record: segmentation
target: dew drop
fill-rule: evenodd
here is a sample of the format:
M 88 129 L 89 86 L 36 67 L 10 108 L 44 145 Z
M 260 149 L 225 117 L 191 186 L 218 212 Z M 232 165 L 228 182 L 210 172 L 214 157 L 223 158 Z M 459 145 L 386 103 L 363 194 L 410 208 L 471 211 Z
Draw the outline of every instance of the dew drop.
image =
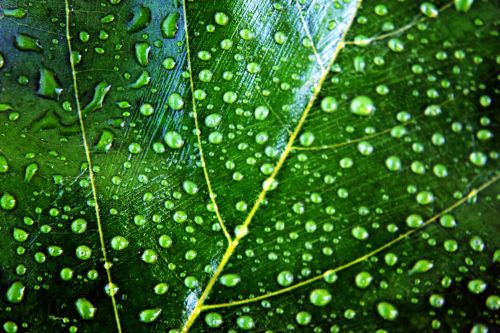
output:
M 184 140 L 181 135 L 177 132 L 174 131 L 170 131 L 165 134 L 164 139 L 164 140 L 167 145 L 168 146 L 173 149 L 180 149 L 184 144 Z
M 163 35 L 164 38 L 174 38 L 176 34 L 178 29 L 178 25 L 179 13 L 175 12 L 174 13 L 170 13 L 165 17 L 161 23 L 161 31 Z
M 333 112 L 337 110 L 338 108 L 338 102 L 335 98 L 331 96 L 326 96 L 328 97 L 323 98 L 321 102 L 321 109 L 325 112 Z
M 423 259 L 421 259 L 416 262 L 413 267 L 410 271 L 409 274 L 411 275 L 417 273 L 423 273 L 428 271 L 432 269 L 434 266 L 433 262 L 429 260 Z
M 373 280 L 373 278 L 371 274 L 367 272 L 361 272 L 357 274 L 355 278 L 355 283 L 357 287 L 362 288 L 366 288 L 370 285 Z
M 331 302 L 332 298 L 331 294 L 328 290 L 324 289 L 315 289 L 310 293 L 309 298 L 310 302 L 314 305 L 320 307 L 326 306 L 327 304 Z
M 26 288 L 24 284 L 20 281 L 15 281 L 8 289 L 6 295 L 7 301 L 14 304 L 21 303 L 24 297 Z
M 14 209 L 16 205 L 16 200 L 14 197 L 14 196 L 7 192 L 4 192 L 0 198 L 0 207 L 4 210 L 9 211 Z
M 139 320 L 144 323 L 150 323 L 155 321 L 160 315 L 162 311 L 162 309 L 158 308 L 154 308 L 152 309 L 148 309 L 142 310 L 139 314 Z
M 469 291 L 475 294 L 480 294 L 484 292 L 487 288 L 488 286 L 486 282 L 480 279 L 476 279 L 469 281 L 469 283 L 467 285 Z
M 301 311 L 296 314 L 295 319 L 298 325 L 305 326 L 311 323 L 312 317 L 310 313 L 305 311 Z
M 223 320 L 222 315 L 216 312 L 209 312 L 205 317 L 205 322 L 208 326 L 212 328 L 216 328 L 222 325 L 223 324 Z
M 238 327 L 242 329 L 243 330 L 250 330 L 254 328 L 255 326 L 255 324 L 253 318 L 247 315 L 244 315 L 237 317 L 236 322 Z
M 77 311 L 81 317 L 82 319 L 87 320 L 93 319 L 96 313 L 97 309 L 90 301 L 85 298 L 80 298 L 75 302 L 75 306 Z
M 225 274 L 220 277 L 220 283 L 225 286 L 228 287 L 233 287 L 237 285 L 241 280 L 240 276 L 236 274 Z
M 278 284 L 284 287 L 286 287 L 292 284 L 294 280 L 294 274 L 289 271 L 283 271 L 278 274 L 277 279 Z
M 380 316 L 385 320 L 391 321 L 395 320 L 398 316 L 398 311 L 396 307 L 392 304 L 387 302 L 381 302 L 377 304 L 377 311 Z
M 184 102 L 180 94 L 176 93 L 172 93 L 168 98 L 168 101 L 167 101 L 170 108 L 174 110 L 181 110 L 184 106 Z
M 356 96 L 351 102 L 350 108 L 352 113 L 357 115 L 364 116 L 369 116 L 375 112 L 376 108 L 373 102 L 369 97 L 365 96 Z

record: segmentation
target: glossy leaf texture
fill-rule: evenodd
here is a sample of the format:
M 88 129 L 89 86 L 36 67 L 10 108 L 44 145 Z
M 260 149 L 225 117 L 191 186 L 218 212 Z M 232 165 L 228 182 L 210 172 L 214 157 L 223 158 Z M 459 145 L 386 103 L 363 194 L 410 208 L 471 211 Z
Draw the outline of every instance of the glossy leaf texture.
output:
M 5 332 L 354 332 L 495 331 L 499 324 L 500 199 L 498 86 L 500 63 L 499 21 L 500 7 L 498 0 L 454 1 L 257 0 L 205 1 L 72 0 L 50 1 L 5 0 L 0 5 L 0 324 Z

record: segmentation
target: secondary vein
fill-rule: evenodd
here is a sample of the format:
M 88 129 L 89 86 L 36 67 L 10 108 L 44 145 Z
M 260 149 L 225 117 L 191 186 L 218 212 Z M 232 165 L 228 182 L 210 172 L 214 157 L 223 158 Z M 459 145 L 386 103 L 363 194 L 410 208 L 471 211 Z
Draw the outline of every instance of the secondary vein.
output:
M 69 0 L 65 0 L 66 32 L 66 36 L 68 47 L 68 54 L 70 62 L 74 93 L 75 100 L 78 116 L 84 149 L 88 166 L 90 183 L 92 191 L 93 198 L 99 236 L 101 251 L 105 263 L 104 267 L 106 271 L 109 286 L 112 288 L 113 284 L 106 250 L 102 225 L 99 205 L 95 183 L 95 179 L 93 171 L 93 164 L 91 158 L 89 147 L 86 135 L 86 131 L 83 118 L 78 90 L 78 86 L 74 61 L 72 56 L 73 52 L 72 48 L 70 30 L 70 17 L 71 11 L 69 3 Z M 122 331 L 116 300 L 113 292 L 111 294 L 114 316 L 118 333 L 122 333 Z
M 317 281 L 321 280 L 330 275 L 349 268 L 359 263 L 363 262 L 377 254 L 389 248 L 429 225 L 436 221 L 440 217 L 451 212 L 484 190 L 500 180 L 500 173 L 477 188 L 472 190 L 468 194 L 445 209 L 425 221 L 421 228 L 409 230 L 390 241 L 372 251 L 349 262 L 332 269 L 327 270 L 321 274 L 282 289 L 277 290 L 263 295 L 231 302 L 215 304 L 204 305 L 201 310 L 208 310 L 212 309 L 236 306 L 250 303 L 277 296 L 305 286 Z
M 210 179 L 204 155 L 201 137 L 201 132 L 198 119 L 198 115 L 196 105 L 196 101 L 194 97 L 194 86 L 191 59 L 190 49 L 188 28 L 187 17 L 187 11 L 185 1 L 183 1 L 184 23 L 185 36 L 186 40 L 187 58 L 191 95 L 197 140 L 200 158 L 204 176 L 205 180 L 209 193 L 210 199 L 214 207 L 215 212 L 220 226 L 225 236 L 229 243 L 231 243 L 232 239 L 224 223 L 217 204 L 216 200 L 216 196 L 212 188 Z

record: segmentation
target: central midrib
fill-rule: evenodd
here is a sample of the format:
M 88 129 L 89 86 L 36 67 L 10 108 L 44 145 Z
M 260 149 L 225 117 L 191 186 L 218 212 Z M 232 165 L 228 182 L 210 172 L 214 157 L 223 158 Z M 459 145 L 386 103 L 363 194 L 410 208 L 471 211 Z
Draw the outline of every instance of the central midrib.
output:
M 246 235 L 247 229 L 265 197 L 269 188 L 265 186 L 258 196 L 252 208 L 242 224 L 241 229 L 243 232 L 238 233 L 234 239 L 230 240 L 227 248 L 219 264 L 202 293 L 181 330 L 181 333 L 187 333 L 203 309 L 204 303 L 216 282 L 238 245 L 240 240 Z M 361 7 L 362 0 L 357 0 L 356 10 L 352 15 L 348 24 L 328 64 L 324 69 L 313 94 L 306 106 L 294 130 L 290 136 L 286 146 L 280 158 L 268 180 L 274 181 L 285 162 L 301 129 L 304 124 L 311 109 L 331 68 L 344 44 L 344 40 L 354 20 L 357 10 Z M 194 89 L 190 58 L 189 34 L 188 31 L 186 0 L 183 0 L 184 24 L 188 62 L 192 94 Z M 201 141 L 199 141 L 200 148 L 201 150 Z M 206 169 L 206 164 L 202 166 Z

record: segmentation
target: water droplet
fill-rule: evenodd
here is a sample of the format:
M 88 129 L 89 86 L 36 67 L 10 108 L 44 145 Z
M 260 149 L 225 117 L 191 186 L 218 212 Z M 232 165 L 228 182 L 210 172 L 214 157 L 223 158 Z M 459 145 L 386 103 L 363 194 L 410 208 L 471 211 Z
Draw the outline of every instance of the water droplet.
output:
M 289 271 L 283 271 L 278 274 L 277 279 L 278 284 L 284 287 L 286 287 L 292 284 L 294 280 L 294 274 Z
M 395 320 L 398 316 L 398 311 L 396 307 L 390 303 L 386 302 L 381 302 L 377 304 L 377 311 L 380 316 L 385 320 L 391 321 Z
M 411 228 L 419 228 L 423 226 L 424 225 L 424 221 L 422 217 L 420 215 L 416 214 L 412 214 L 408 216 L 406 220 L 406 224 Z
M 0 154 L 0 173 L 6 173 L 9 169 L 9 165 L 6 157 L 2 154 Z
M 179 13 L 175 12 L 173 13 L 169 13 L 164 19 L 161 24 L 161 30 L 164 38 L 174 38 L 176 34 L 178 29 L 178 25 Z
M 38 39 L 35 38 L 26 34 L 16 34 L 14 46 L 20 50 L 25 51 L 42 52 L 43 48 Z
M 25 169 L 25 174 L 24 181 L 28 183 L 29 182 L 30 182 L 37 172 L 39 167 L 37 163 L 31 163 L 27 165 Z
M 143 29 L 150 23 L 151 19 L 151 11 L 148 7 L 142 6 L 135 11 L 133 16 L 132 18 L 128 23 L 127 31 L 132 33 L 135 32 L 139 31 Z
M 3 328 L 6 333 L 17 333 L 18 331 L 18 327 L 16 323 L 12 321 L 7 321 L 3 324 Z
M 385 164 L 388 170 L 393 171 L 398 171 L 402 169 L 402 163 L 399 157 L 397 156 L 390 156 L 386 159 Z
M 228 104 L 232 104 L 236 101 L 238 97 L 236 93 L 232 91 L 228 91 L 224 93 L 223 97 L 223 101 Z
M 58 81 L 56 77 L 54 72 L 46 68 L 42 68 L 39 72 L 39 80 L 37 94 L 44 97 L 52 99 L 58 99 L 63 91 L 63 89 L 61 85 Z
M 167 283 L 165 283 L 161 282 L 163 283 L 158 283 L 158 284 L 154 286 L 154 290 L 155 294 L 160 295 L 164 295 L 168 291 L 169 287 Z
M 255 39 L 256 35 L 252 30 L 246 28 L 241 30 L 240 30 L 239 34 L 241 38 L 248 41 L 251 40 Z
M 14 304 L 21 303 L 24 297 L 25 293 L 25 285 L 20 281 L 15 281 L 8 289 L 6 295 L 7 301 Z
M 92 99 L 85 107 L 81 112 L 86 113 L 94 111 L 99 109 L 103 107 L 104 100 L 111 88 L 111 85 L 104 81 L 102 81 L 97 84 L 94 89 L 94 95 Z
M 26 16 L 27 12 L 27 10 L 22 8 L 14 8 L 12 9 L 3 9 L 3 14 L 7 17 L 17 18 L 18 19 L 23 18 Z
M 310 302 L 314 305 L 320 307 L 326 306 L 327 304 L 331 302 L 332 298 L 331 294 L 328 290 L 324 289 L 315 289 L 310 293 L 309 298 Z
M 180 134 L 174 131 L 170 131 L 165 134 L 164 139 L 165 142 L 170 148 L 175 149 L 180 149 L 184 144 L 184 140 Z
M 97 309 L 90 301 L 85 298 L 80 298 L 75 302 L 75 306 L 77 311 L 81 317 L 82 319 L 87 320 L 93 319 L 96 313 Z
M 134 143 L 136 142 L 132 143 L 128 146 L 128 149 L 130 153 L 136 155 L 134 154 L 139 154 L 142 150 L 142 148 L 139 143 Z
M 209 312 L 205 317 L 205 321 L 208 326 L 212 328 L 215 328 L 221 326 L 223 323 L 223 319 L 221 315 L 219 313 L 215 312 Z
M 438 17 L 439 13 L 439 11 L 437 7 L 433 4 L 428 2 L 425 2 L 420 5 L 420 9 L 421 13 L 428 17 L 433 18 L 434 18 Z
M 255 109 L 254 114 L 254 116 L 256 120 L 265 120 L 268 116 L 270 111 L 268 107 L 264 106 L 259 106 Z
M 479 167 L 485 166 L 488 160 L 488 159 L 487 155 L 481 152 L 474 152 L 469 155 L 469 159 L 471 163 Z
M 127 239 L 125 237 L 121 236 L 116 236 L 111 239 L 111 248 L 118 251 L 123 250 L 128 247 L 129 243 Z
M 156 262 L 158 258 L 157 252 L 151 249 L 146 249 L 141 256 L 141 258 L 145 263 L 152 264 Z
M 78 259 L 83 260 L 88 260 L 90 259 L 92 254 L 92 250 L 87 246 L 83 245 L 81 245 L 76 248 L 75 253 Z
M 13 238 L 18 242 L 24 242 L 28 239 L 29 235 L 25 230 L 18 228 L 14 228 L 13 231 Z
M 208 115 L 205 119 L 205 124 L 207 127 L 214 128 L 218 126 L 221 123 L 222 119 L 222 115 L 221 115 L 217 113 L 215 113 Z
M 325 112 L 333 112 L 337 110 L 338 108 L 338 104 L 337 100 L 334 97 L 330 96 L 326 96 L 328 97 L 323 98 L 321 102 L 321 109 Z
M 0 200 L 0 207 L 4 210 L 9 211 L 14 209 L 16 205 L 16 200 L 14 196 L 7 192 L 4 192 L 1 197 Z
M 223 26 L 227 25 L 229 23 L 229 19 L 228 15 L 222 12 L 217 12 L 214 16 L 214 17 L 216 24 Z
M 162 311 L 162 309 L 158 308 L 152 308 L 154 309 L 150 309 L 142 310 L 139 314 L 139 320 L 144 323 L 150 323 L 155 321 L 160 315 Z
M 315 137 L 313 133 L 311 132 L 305 132 L 300 136 L 299 140 L 302 146 L 308 147 L 313 145 L 312 144 L 314 143 Z
M 149 62 L 149 55 L 151 50 L 151 46 L 146 42 L 139 42 L 135 44 L 135 55 L 138 62 L 141 66 L 147 66 Z
M 405 46 L 404 45 L 403 41 L 397 38 L 393 38 L 389 40 L 387 45 L 391 51 L 399 53 L 400 52 L 404 51 Z
M 499 310 L 500 308 L 500 296 L 496 295 L 490 295 L 486 300 L 486 304 L 487 308 L 493 311 Z
M 151 80 L 151 78 L 149 72 L 145 71 L 142 71 L 141 73 L 136 80 L 136 81 L 130 84 L 129 87 L 133 89 L 139 89 L 149 84 Z
M 197 184 L 192 181 L 187 180 L 183 182 L 183 188 L 185 192 L 191 195 L 195 195 L 199 190 L 199 186 L 198 188 Z
M 436 294 L 432 294 L 429 298 L 429 303 L 432 307 L 436 308 L 440 308 L 444 305 L 445 301 L 445 299 L 442 295 Z
M 242 315 L 244 316 L 238 316 L 236 320 L 237 326 L 243 330 L 250 330 L 254 328 L 255 326 L 255 324 L 253 318 L 247 315 Z
M 162 65 L 165 69 L 170 70 L 174 69 L 176 64 L 175 59 L 171 58 L 173 57 L 168 57 L 163 60 Z
M 410 271 L 409 274 L 411 275 L 417 273 L 423 273 L 428 271 L 432 269 L 434 266 L 433 262 L 429 260 L 423 259 L 421 259 L 416 262 L 413 267 Z
M 176 110 L 181 110 L 184 106 L 184 102 L 180 94 L 176 93 L 172 93 L 168 98 L 168 104 L 171 109 Z
M 368 116 L 374 113 L 376 109 L 376 108 L 373 102 L 369 97 L 365 96 L 356 96 L 352 101 L 350 106 L 351 112 L 357 115 L 364 116 Z
M 484 292 L 487 288 L 488 286 L 486 282 L 480 279 L 476 279 L 469 281 L 469 283 L 467 285 L 469 291 L 475 294 L 480 294 Z
M 361 272 L 357 274 L 355 278 L 355 283 L 357 287 L 362 288 L 366 288 L 370 285 L 373 280 L 373 278 L 371 274 L 367 272 Z
M 228 287 L 233 287 L 237 285 L 241 280 L 240 276 L 236 274 L 225 274 L 220 277 L 220 283 L 225 286 Z
M 485 249 L 486 245 L 484 241 L 481 237 L 477 236 L 473 236 L 469 242 L 471 249 L 477 252 L 481 252 Z
M 367 230 L 363 227 L 359 226 L 355 226 L 351 231 L 351 233 L 353 236 L 355 238 L 359 240 L 365 240 L 369 238 L 369 234 Z
M 305 311 L 301 311 L 296 314 L 295 319 L 298 325 L 305 326 L 311 323 L 312 317 L 310 313 Z
M 67 267 L 61 269 L 60 274 L 61 279 L 65 281 L 68 281 L 72 279 L 74 273 L 72 269 Z
M 84 233 L 87 229 L 87 221 L 81 218 L 78 218 L 73 221 L 71 225 L 71 229 L 74 233 L 79 234 L 80 234 Z
M 469 11 L 474 2 L 474 0 L 454 0 L 455 7 L 458 12 L 465 12 Z
M 168 248 L 172 246 L 172 240 L 170 236 L 166 235 L 161 235 L 158 240 L 159 245 L 163 248 Z

